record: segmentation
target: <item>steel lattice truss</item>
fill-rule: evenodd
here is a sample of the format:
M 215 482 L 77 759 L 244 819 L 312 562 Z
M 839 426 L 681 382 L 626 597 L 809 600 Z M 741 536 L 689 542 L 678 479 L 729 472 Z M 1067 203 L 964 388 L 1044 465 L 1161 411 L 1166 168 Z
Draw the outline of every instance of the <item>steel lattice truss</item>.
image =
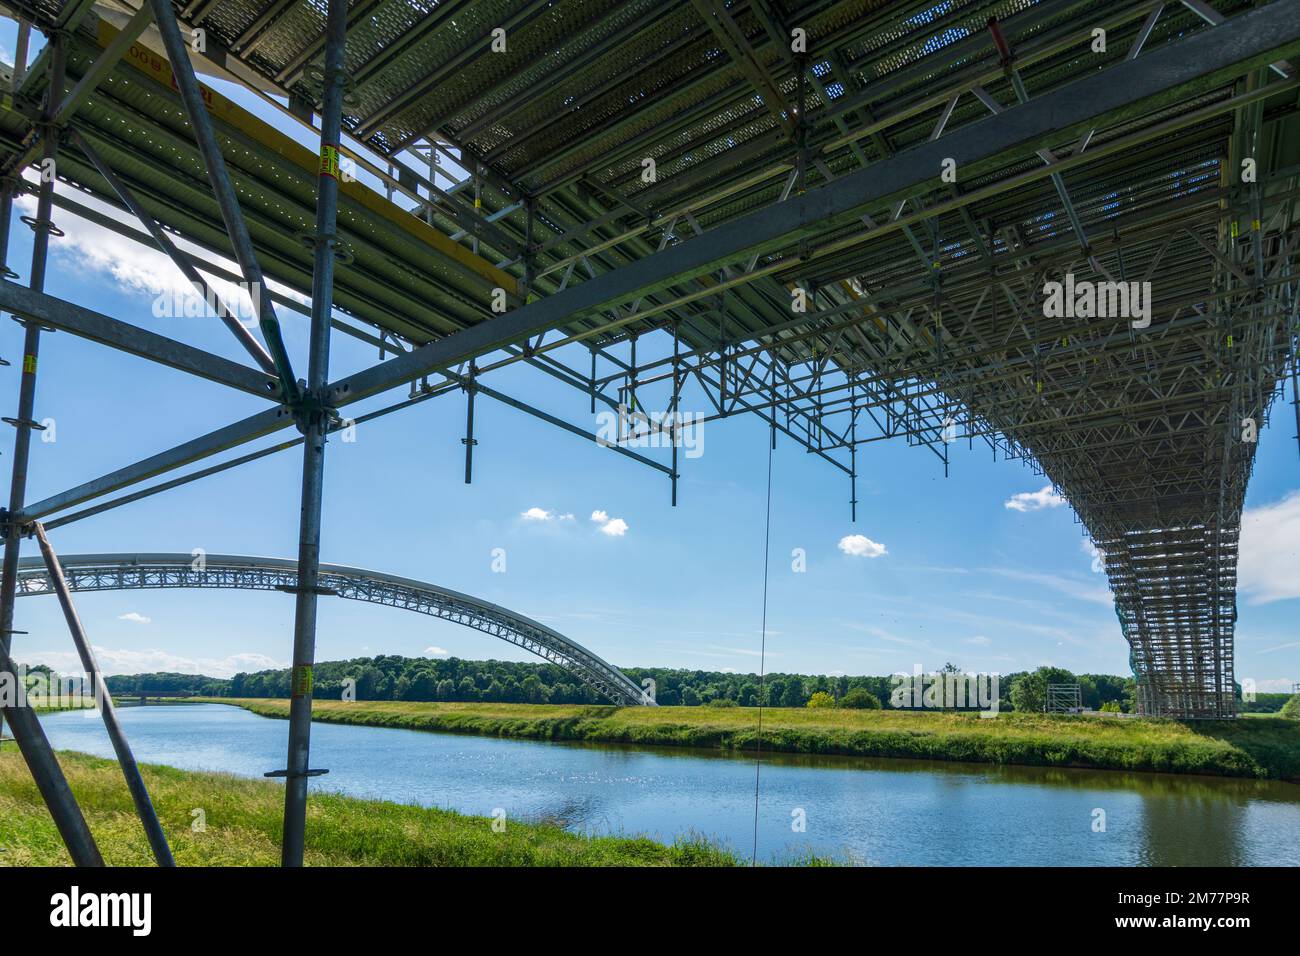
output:
M 537 655 L 565 669 L 613 703 L 628 706 L 650 703 L 638 686 L 615 667 L 547 626 L 488 602 L 422 582 L 350 567 L 321 565 L 321 584 L 339 597 L 413 611 L 479 630 Z M 59 559 L 71 591 L 97 591 L 138 589 L 206 588 L 291 591 L 297 584 L 297 563 L 290 560 L 227 555 L 204 555 L 201 563 L 191 554 L 98 554 L 64 556 Z M 40 558 L 22 560 L 18 586 L 19 596 L 51 594 L 49 575 Z
M 349 5 L 343 126 L 389 203 L 346 189 L 339 208 L 338 330 L 375 344 L 385 362 L 331 384 L 321 401 L 335 409 L 407 386 L 409 399 L 358 416 L 358 421 L 456 391 L 467 394 L 466 477 L 470 475 L 474 397 L 491 397 L 591 439 L 589 431 L 483 384 L 493 370 L 523 363 L 581 392 L 590 409 L 706 407 L 709 421 L 750 413 L 847 474 L 851 502 L 860 460 L 873 442 L 902 436 L 948 464 L 958 441 L 1036 464 L 1070 502 L 1104 559 L 1146 714 L 1233 715 L 1236 537 L 1258 433 L 1297 353 L 1296 299 L 1299 3 L 976 0 L 883 3 L 876 0 L 443 0 L 355 0 Z M 104 156 L 150 217 L 213 254 L 227 253 L 223 229 L 151 33 L 96 75 L 121 29 L 141 28 L 134 3 L 7 3 L 41 29 L 77 27 L 67 46 L 70 76 L 98 78 L 66 118 L 76 136 L 60 155 L 60 180 L 122 209 L 122 201 L 80 142 Z M 320 108 L 323 11 L 305 0 L 194 0 L 173 5 L 179 21 L 208 40 L 198 66 L 244 84 L 307 123 Z M 309 295 L 312 257 L 301 241 L 315 198 L 306 160 L 212 93 L 209 108 L 268 277 Z M 105 501 L 107 496 L 291 426 L 278 407 L 24 507 L 18 517 L 58 526 L 284 447 L 285 442 Z M 3 283 L 0 307 L 277 401 L 271 377 L 123 329 L 107 316 Z M 1078 282 L 1151 282 L 1150 324 L 1122 316 L 1048 317 L 1044 288 L 1069 277 Z M 12 176 L 33 160 L 42 132 L 35 114 L 50 66 L 38 59 L 0 120 L 0 172 Z M 142 236 L 63 193 L 55 204 L 137 238 Z M 680 461 L 638 453 L 633 440 L 614 450 L 677 477 Z M 504 316 L 488 304 L 495 287 L 510 299 Z

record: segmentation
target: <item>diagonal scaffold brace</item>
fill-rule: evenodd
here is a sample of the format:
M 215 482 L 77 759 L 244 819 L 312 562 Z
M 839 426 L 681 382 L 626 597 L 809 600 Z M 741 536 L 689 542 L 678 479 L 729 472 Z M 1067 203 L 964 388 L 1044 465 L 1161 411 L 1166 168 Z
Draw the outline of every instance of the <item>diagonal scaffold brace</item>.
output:
M 85 672 L 90 679 L 95 702 L 100 712 L 139 817 L 158 865 L 166 868 L 176 865 L 138 766 L 118 720 L 113 701 L 73 602 L 61 565 L 47 538 L 44 527 L 36 521 L 33 528 L 49 577 L 51 587 L 56 594 Z
M 234 255 L 248 288 L 260 327 L 280 381 L 282 399 L 291 406 L 300 399 L 301 395 L 281 334 L 270 290 L 267 286 L 224 158 L 170 0 L 150 0 L 156 25 L 161 36 L 181 100 L 208 173 Z

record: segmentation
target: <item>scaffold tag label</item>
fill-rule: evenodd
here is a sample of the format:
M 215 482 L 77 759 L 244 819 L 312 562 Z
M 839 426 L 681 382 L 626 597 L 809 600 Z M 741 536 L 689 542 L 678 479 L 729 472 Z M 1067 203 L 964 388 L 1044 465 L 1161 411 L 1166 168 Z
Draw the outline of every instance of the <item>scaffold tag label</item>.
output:
M 313 684 L 313 669 L 311 665 L 300 665 L 293 668 L 292 677 L 292 698 L 301 698 L 311 695 Z
M 337 180 L 339 176 L 340 169 L 338 149 L 332 146 L 322 144 L 320 153 L 319 175 L 328 176 Z

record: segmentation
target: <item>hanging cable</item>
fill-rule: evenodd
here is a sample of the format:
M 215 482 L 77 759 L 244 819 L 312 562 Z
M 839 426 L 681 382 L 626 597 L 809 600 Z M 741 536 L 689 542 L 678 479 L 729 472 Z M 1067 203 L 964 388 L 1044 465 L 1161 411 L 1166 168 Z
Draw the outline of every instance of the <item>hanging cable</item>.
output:
M 768 448 L 766 504 L 764 548 L 764 563 L 762 601 L 760 663 L 758 691 L 758 729 L 756 752 L 753 845 L 751 867 L 756 867 L 758 839 L 762 728 L 762 718 L 764 694 L 766 627 L 769 572 L 772 488 L 772 462 L 775 445 L 775 426 L 773 426 Z

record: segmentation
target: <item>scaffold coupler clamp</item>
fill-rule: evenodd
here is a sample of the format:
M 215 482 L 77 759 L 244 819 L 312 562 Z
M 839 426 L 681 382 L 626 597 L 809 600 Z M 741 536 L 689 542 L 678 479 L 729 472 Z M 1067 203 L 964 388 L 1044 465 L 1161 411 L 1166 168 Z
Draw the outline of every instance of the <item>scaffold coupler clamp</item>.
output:
M 0 540 L 7 540 L 11 537 L 32 537 L 34 533 L 33 521 L 25 520 L 20 517 L 16 522 L 13 518 L 12 513 L 6 508 L 0 507 Z
M 305 381 L 298 380 L 298 398 L 289 405 L 298 429 L 305 435 L 311 428 L 316 427 L 323 433 L 341 421 L 336 408 L 331 404 L 328 386 L 320 390 L 307 389 Z

